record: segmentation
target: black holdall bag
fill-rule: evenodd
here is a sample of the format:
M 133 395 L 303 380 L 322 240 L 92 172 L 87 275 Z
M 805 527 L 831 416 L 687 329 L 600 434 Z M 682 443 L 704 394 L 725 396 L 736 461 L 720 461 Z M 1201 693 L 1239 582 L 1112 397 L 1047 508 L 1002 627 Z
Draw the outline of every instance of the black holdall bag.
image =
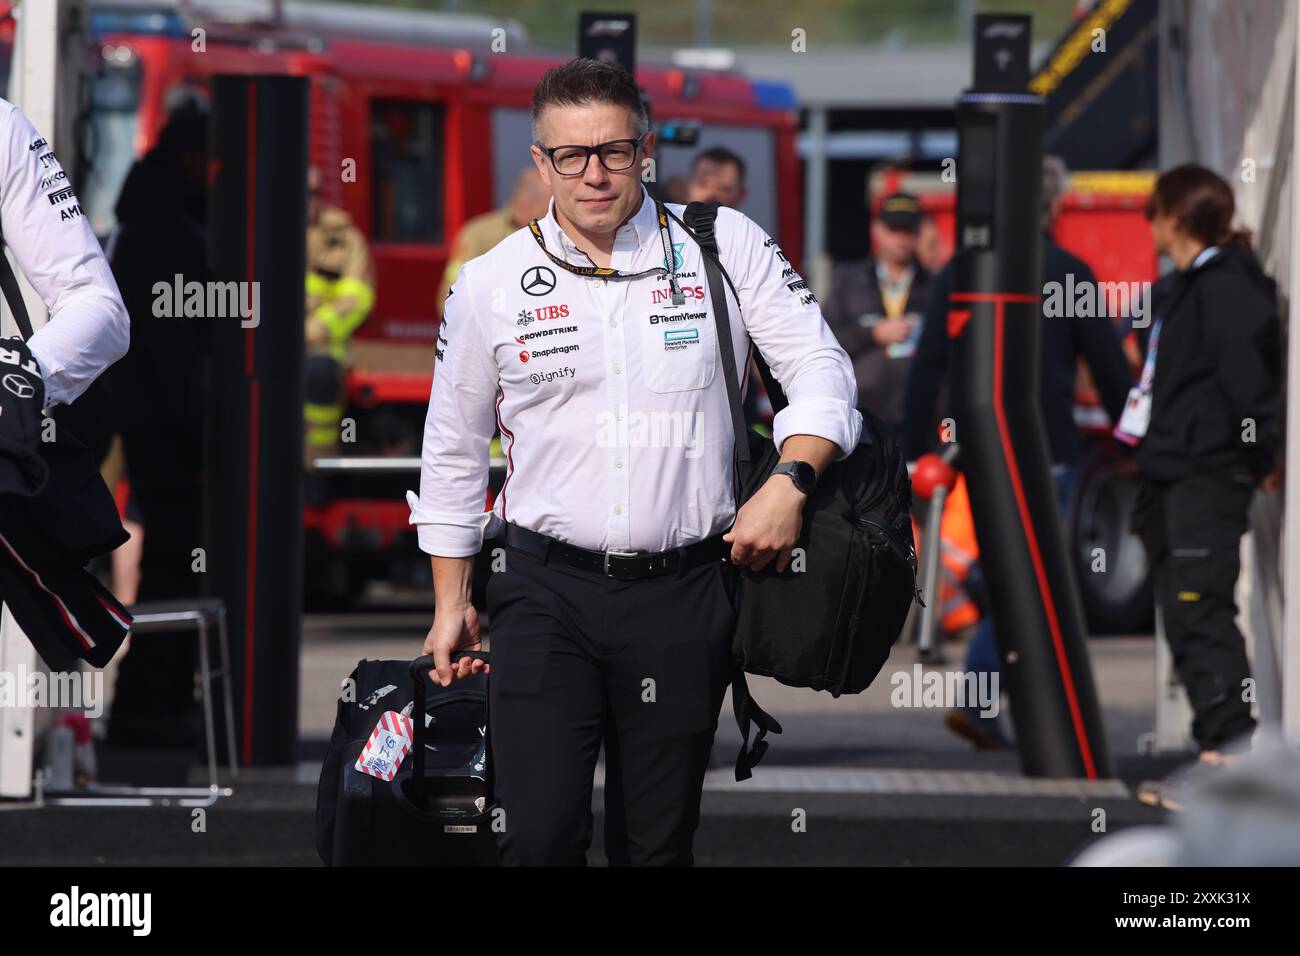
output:
M 23 506 L 29 523 L 39 528 L 55 550 L 80 566 L 101 555 L 110 553 L 130 538 L 122 525 L 111 493 L 100 474 L 98 451 L 108 447 L 98 434 L 89 443 L 84 442 L 63 423 L 75 406 L 69 405 L 50 413 L 56 424 L 54 440 L 34 442 L 27 455 L 34 451 L 43 462 L 32 463 L 47 476 L 33 487 Z M 0 291 L 9 305 L 20 339 L 8 341 L 8 348 L 17 351 L 22 342 L 32 339 L 34 332 L 18 280 L 4 252 L 5 242 L 0 234 Z M 78 410 L 107 405 L 103 376 L 94 380 L 74 404 Z M 94 421 L 94 416 L 81 415 L 83 422 Z
M 336 722 L 318 784 L 316 815 L 316 852 L 327 866 L 493 866 L 499 863 L 493 825 L 494 802 L 488 721 L 487 675 L 474 675 L 454 681 L 448 688 L 433 684 L 428 676 L 434 665 L 432 655 L 409 661 L 361 661 L 351 675 L 352 699 L 340 699 Z M 412 744 L 391 782 L 357 770 L 356 761 L 386 711 L 401 712 L 412 718 Z M 465 655 L 489 661 L 487 653 L 457 652 L 452 661 Z
M 861 692 L 876 678 L 900 634 L 914 598 L 922 599 L 916 581 L 916 559 L 910 514 L 911 488 L 904 455 L 870 412 L 863 410 L 863 438 L 847 458 L 828 465 L 806 503 L 798 547 L 802 559 L 779 573 L 771 563 L 762 572 L 740 569 L 738 621 L 732 648 L 738 671 L 732 686 L 733 705 L 744 742 L 736 763 L 736 780 L 746 779 L 766 751 L 765 733 L 781 733 L 779 724 L 754 703 L 745 685 L 744 672 L 771 677 L 787 685 L 828 691 L 834 696 Z M 736 440 L 737 508 L 750 498 L 769 477 L 780 456 L 772 441 L 745 426 L 725 292 L 729 285 L 738 302 L 740 298 L 719 261 L 714 228 L 717 204 L 691 203 L 685 211 L 685 226 L 702 248 Z M 752 354 L 777 412 L 789 403 L 756 347 Z M 751 722 L 759 728 L 752 750 L 748 747 Z

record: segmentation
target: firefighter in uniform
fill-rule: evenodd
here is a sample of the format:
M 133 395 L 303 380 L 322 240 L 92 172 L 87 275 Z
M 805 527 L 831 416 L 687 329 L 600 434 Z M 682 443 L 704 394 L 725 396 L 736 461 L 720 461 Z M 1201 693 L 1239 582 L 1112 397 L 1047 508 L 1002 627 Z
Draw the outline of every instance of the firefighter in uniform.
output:
M 367 241 L 344 210 L 325 204 L 319 197 L 319 172 L 313 167 L 307 175 L 310 195 L 307 239 L 305 407 L 305 460 L 309 467 L 316 458 L 337 452 L 343 408 L 343 376 L 348 362 L 350 337 L 366 320 L 375 301 L 375 271 Z
M 531 221 L 546 215 L 550 195 L 549 190 L 533 167 L 529 166 L 520 172 L 510 200 L 504 207 L 476 216 L 465 223 L 457 235 L 441 281 L 436 300 L 440 309 L 463 264 L 486 253 L 508 236 Z

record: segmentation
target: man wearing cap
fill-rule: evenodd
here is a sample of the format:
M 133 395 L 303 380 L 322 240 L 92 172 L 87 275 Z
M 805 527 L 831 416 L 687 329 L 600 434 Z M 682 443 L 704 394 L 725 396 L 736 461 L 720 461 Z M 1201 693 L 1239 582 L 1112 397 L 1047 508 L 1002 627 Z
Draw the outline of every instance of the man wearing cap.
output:
M 720 260 L 735 288 L 709 290 L 700 248 L 677 219 L 683 207 L 655 204 L 640 179 L 655 142 L 633 77 L 617 66 L 580 58 L 546 72 L 534 93 L 532 158 L 554 195 L 548 214 L 463 266 L 447 299 L 424 438 L 420 494 L 408 496 L 421 548 L 431 555 L 437 606 L 423 652 L 434 655 L 440 685 L 483 670 L 483 662 L 450 655 L 480 647 L 479 619 L 469 596 L 475 558 L 487 537 L 504 561 L 485 586 L 491 641 L 489 729 L 502 858 L 507 864 L 584 864 L 592 835 L 592 798 L 597 758 L 604 747 L 605 852 L 611 864 L 690 865 L 705 772 L 732 661 L 737 566 L 788 568 L 807 496 L 827 465 L 853 451 L 863 430 L 850 365 L 822 318 L 817 302 L 775 241 L 741 213 L 721 207 L 714 224 Z M 737 512 L 732 425 L 712 293 L 727 295 L 732 356 L 742 368 L 752 342 L 760 349 L 790 400 L 772 423 L 782 463 Z M 484 512 L 490 439 L 498 427 L 505 438 L 507 476 L 490 512 Z
M 853 361 L 860 401 L 889 428 L 900 429 L 903 419 L 903 396 L 908 368 L 920 330 L 920 317 L 924 310 L 932 277 L 917 261 L 916 248 L 922 213 L 916 197 L 898 192 L 884 198 L 870 228 L 874 253 L 864 261 L 839 264 L 832 271 L 831 291 L 824 307 L 824 317 Z

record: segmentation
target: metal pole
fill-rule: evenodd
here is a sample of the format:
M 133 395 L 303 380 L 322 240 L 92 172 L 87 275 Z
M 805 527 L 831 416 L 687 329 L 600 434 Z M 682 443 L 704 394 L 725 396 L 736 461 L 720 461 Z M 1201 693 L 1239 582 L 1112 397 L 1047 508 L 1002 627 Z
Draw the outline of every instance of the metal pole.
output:
M 948 487 L 940 485 L 933 490 L 927 511 L 923 535 L 923 564 L 921 589 L 926 603 L 922 606 L 917 641 L 919 655 L 922 661 L 931 662 L 935 652 L 935 624 L 939 602 L 939 567 L 942 544 L 941 528 Z
M 828 122 L 827 110 L 823 107 L 809 108 L 806 142 L 805 171 L 805 233 L 804 272 L 817 295 L 824 295 L 826 291 L 818 276 L 819 263 L 823 253 L 826 224 L 825 206 L 827 191 L 827 144 Z

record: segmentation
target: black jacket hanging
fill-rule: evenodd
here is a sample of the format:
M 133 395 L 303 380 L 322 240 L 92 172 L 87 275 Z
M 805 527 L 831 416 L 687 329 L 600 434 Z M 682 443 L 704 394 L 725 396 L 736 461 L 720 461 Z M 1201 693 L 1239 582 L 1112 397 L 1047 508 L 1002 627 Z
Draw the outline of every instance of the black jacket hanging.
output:
M 93 454 L 64 426 L 47 437 L 42 409 L 46 395 L 39 368 L 23 339 L 0 339 L 0 597 L 46 663 L 55 670 L 68 670 L 81 658 L 98 667 L 106 665 L 130 631 L 131 615 L 83 566 L 92 558 L 111 551 L 127 540 L 111 495 L 100 476 Z M 0 244 L 0 284 L 22 335 L 30 337 L 32 329 L 15 277 Z

